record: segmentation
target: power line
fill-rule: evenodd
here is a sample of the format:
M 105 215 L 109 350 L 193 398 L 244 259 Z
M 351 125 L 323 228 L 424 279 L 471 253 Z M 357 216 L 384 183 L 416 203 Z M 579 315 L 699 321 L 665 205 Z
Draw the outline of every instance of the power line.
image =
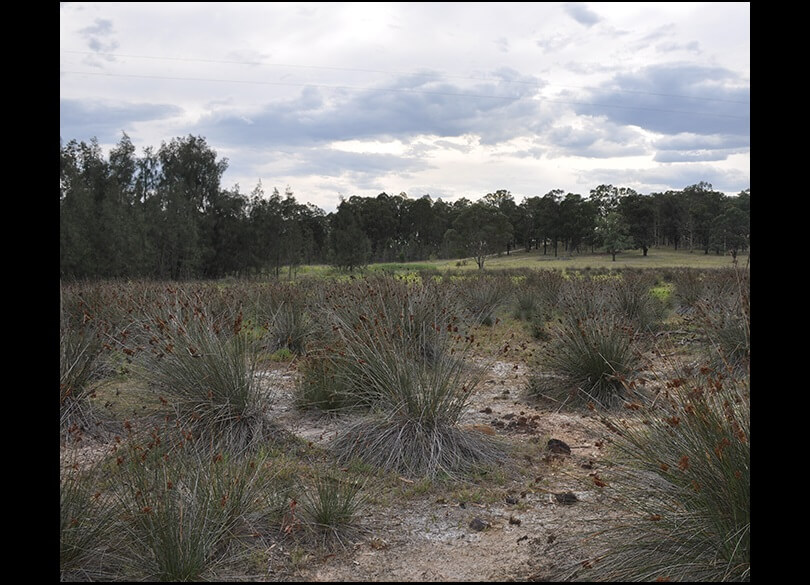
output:
M 540 88 L 548 87 L 569 88 L 591 91 L 598 88 L 593 87 L 553 84 L 540 84 L 534 81 L 518 80 L 508 80 L 500 78 L 452 75 L 429 72 L 399 72 L 374 69 L 278 63 L 270 63 L 255 61 L 221 60 L 211 59 L 153 56 L 87 51 L 61 50 L 62 53 L 142 59 L 165 61 L 192 62 L 239 65 L 297 68 L 333 71 L 356 72 L 419 77 L 434 77 L 440 79 L 451 79 L 481 81 L 497 81 L 503 83 L 511 83 Z M 616 89 L 615 92 L 678 98 L 702 101 L 712 101 L 750 105 L 750 102 L 730 99 L 653 92 L 637 90 L 628 90 Z
M 358 87 L 350 86 L 270 81 L 243 80 L 146 75 L 145 75 L 62 70 L 60 73 L 67 74 L 114 77 L 163 80 L 246 84 L 333 89 L 354 91 L 403 93 L 485 99 L 496 99 L 510 101 L 518 101 L 526 98 L 526 96 L 504 96 L 432 91 L 403 88 Z M 700 112 L 633 106 L 624 106 L 620 105 L 545 98 L 530 98 L 545 102 L 572 105 L 583 105 L 587 106 L 667 113 L 675 113 L 696 116 L 704 116 L 744 120 L 748 117 L 708 112 Z

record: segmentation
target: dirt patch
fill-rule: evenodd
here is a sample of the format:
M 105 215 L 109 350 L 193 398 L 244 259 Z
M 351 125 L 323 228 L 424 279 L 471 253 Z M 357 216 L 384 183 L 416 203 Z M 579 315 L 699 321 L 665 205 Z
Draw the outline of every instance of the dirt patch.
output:
M 385 504 L 365 507 L 359 519 L 363 537 L 346 544 L 346 551 L 311 556 L 292 571 L 277 565 L 267 576 L 277 580 L 338 581 L 486 581 L 547 580 L 555 570 L 587 558 L 589 551 L 578 548 L 578 536 L 595 517 L 610 513 L 592 476 L 598 475 L 603 446 L 609 439 L 607 431 L 590 412 L 552 412 L 527 399 L 525 391 L 528 369 L 524 364 L 501 361 L 493 363 L 473 396 L 461 423 L 500 438 L 513 448 L 506 476 L 494 485 L 460 484 L 430 489 L 426 494 L 389 499 Z M 291 406 L 296 374 L 293 366 L 276 369 L 266 374 L 276 393 L 275 414 L 278 421 L 297 435 L 325 447 L 342 425 L 342 419 L 303 414 Z M 571 454 L 550 452 L 547 445 L 550 438 L 568 445 Z M 404 489 L 410 480 L 402 477 Z

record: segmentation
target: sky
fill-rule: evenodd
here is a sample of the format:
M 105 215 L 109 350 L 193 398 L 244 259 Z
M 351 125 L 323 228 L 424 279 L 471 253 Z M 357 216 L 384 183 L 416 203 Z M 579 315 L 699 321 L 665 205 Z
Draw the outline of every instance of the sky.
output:
M 145 147 L 157 148 L 178 137 L 199 136 L 229 164 L 221 185 L 248 195 L 260 184 L 265 192 L 292 190 L 297 201 L 333 211 L 343 197 L 406 193 L 411 199 L 426 195 L 449 202 L 465 197 L 473 202 L 501 188 L 510 191 L 517 202 L 558 189 L 584 196 L 601 184 L 630 188 L 642 194 L 680 189 L 704 181 L 730 196 L 750 187 L 750 4 L 746 2 L 602 3 L 598 2 L 452 3 L 120 2 L 100 3 L 60 2 L 60 137 L 63 142 L 97 140 L 106 153 L 127 134 L 141 156 Z

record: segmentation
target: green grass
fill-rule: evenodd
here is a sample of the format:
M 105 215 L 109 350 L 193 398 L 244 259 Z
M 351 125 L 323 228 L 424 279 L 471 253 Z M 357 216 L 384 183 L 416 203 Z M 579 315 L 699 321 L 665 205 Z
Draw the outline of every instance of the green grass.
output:
M 615 263 L 611 259 L 611 255 L 602 253 L 583 253 L 579 254 L 559 251 L 556 258 L 551 254 L 543 255 L 542 250 L 522 251 L 512 251 L 508 256 L 504 254 L 487 258 L 483 270 L 494 270 L 510 268 L 561 269 L 599 269 L 686 267 L 707 268 L 728 267 L 732 265 L 731 256 L 718 256 L 712 253 L 706 255 L 701 251 L 675 250 L 671 248 L 650 248 L 645 258 L 640 250 L 630 250 L 617 254 Z M 478 271 L 475 262 L 468 261 L 466 265 L 457 266 L 458 259 L 433 261 L 426 263 L 440 270 Z M 748 254 L 739 254 L 737 263 L 742 266 L 747 264 Z
M 608 459 L 613 469 L 603 493 L 613 498 L 618 508 L 626 510 L 625 520 L 596 533 L 595 538 L 606 545 L 606 549 L 577 580 L 626 582 L 631 581 L 750 581 L 750 384 L 747 376 L 732 378 L 704 367 L 700 377 L 681 378 L 676 390 L 675 379 L 670 380 L 668 397 L 639 411 L 622 425 L 620 435 L 614 435 Z
M 585 252 L 577 253 L 559 250 L 556 258 L 551 249 L 545 256 L 542 250 L 513 250 L 508 254 L 494 255 L 486 259 L 484 270 L 523 269 L 585 270 L 639 268 L 716 268 L 732 266 L 731 255 L 704 254 L 702 250 L 676 250 L 670 247 L 649 248 L 646 258 L 640 250 L 628 250 L 617 254 L 615 263 L 610 254 Z M 417 273 L 425 271 L 440 273 L 445 272 L 478 272 L 477 263 L 472 258 L 463 259 L 448 259 L 393 263 L 372 263 L 363 269 L 352 272 L 341 271 L 327 265 L 300 266 L 295 276 L 334 279 L 349 278 L 350 274 L 360 276 L 367 273 L 384 272 L 399 274 Z M 739 266 L 746 266 L 749 258 L 748 253 L 739 253 L 737 260 Z M 287 270 L 281 270 L 282 278 L 286 278 Z

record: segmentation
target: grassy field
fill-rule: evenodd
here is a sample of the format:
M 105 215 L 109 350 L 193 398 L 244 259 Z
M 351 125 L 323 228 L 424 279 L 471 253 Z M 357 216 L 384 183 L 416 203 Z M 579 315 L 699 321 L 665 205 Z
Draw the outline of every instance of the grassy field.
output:
M 679 581 L 749 580 L 749 272 L 745 255 L 735 271 L 729 257 L 652 249 L 648 255 L 553 257 L 521 252 L 490 259 L 482 273 L 473 260 L 460 267 L 454 261 L 376 264 L 350 274 L 326 266 L 301 268 L 296 281 L 154 282 L 62 282 L 60 302 L 60 576 L 62 580 L 382 581 L 524 580 Z M 582 271 L 574 277 L 555 270 L 529 271 L 526 266 Z
M 581 254 L 558 253 L 557 258 L 551 253 L 544 255 L 541 250 L 533 250 L 529 252 L 518 250 L 487 258 L 485 264 L 484 270 L 516 269 L 521 268 L 571 270 L 640 268 L 720 268 L 733 266 L 730 255 L 705 254 L 699 250 L 676 250 L 668 248 L 649 248 L 647 256 L 643 256 L 641 250 L 631 250 L 617 254 L 615 262 L 607 253 Z M 371 264 L 360 272 L 386 272 L 401 273 L 431 270 L 444 271 L 451 270 L 478 271 L 478 266 L 473 258 L 394 263 L 383 263 Z M 325 265 L 301 266 L 296 273 L 299 276 L 327 276 L 337 274 L 337 270 Z M 738 265 L 747 266 L 749 259 L 748 253 L 740 253 L 737 259 Z
M 671 248 L 648 249 L 648 254 L 645 258 L 640 250 L 633 250 L 617 254 L 615 263 L 607 253 L 583 254 L 574 254 L 558 253 L 557 258 L 551 254 L 543 255 L 542 250 L 534 250 L 527 252 L 520 250 L 486 259 L 485 269 L 525 268 L 559 269 L 616 268 L 643 268 L 688 267 L 703 268 L 728 267 L 732 265 L 731 257 L 712 253 L 706 255 L 701 251 L 675 250 Z M 466 264 L 461 260 L 446 260 L 429 263 L 440 269 L 478 269 L 473 259 L 467 259 Z M 739 254 L 737 264 L 744 265 L 748 260 L 748 255 Z

